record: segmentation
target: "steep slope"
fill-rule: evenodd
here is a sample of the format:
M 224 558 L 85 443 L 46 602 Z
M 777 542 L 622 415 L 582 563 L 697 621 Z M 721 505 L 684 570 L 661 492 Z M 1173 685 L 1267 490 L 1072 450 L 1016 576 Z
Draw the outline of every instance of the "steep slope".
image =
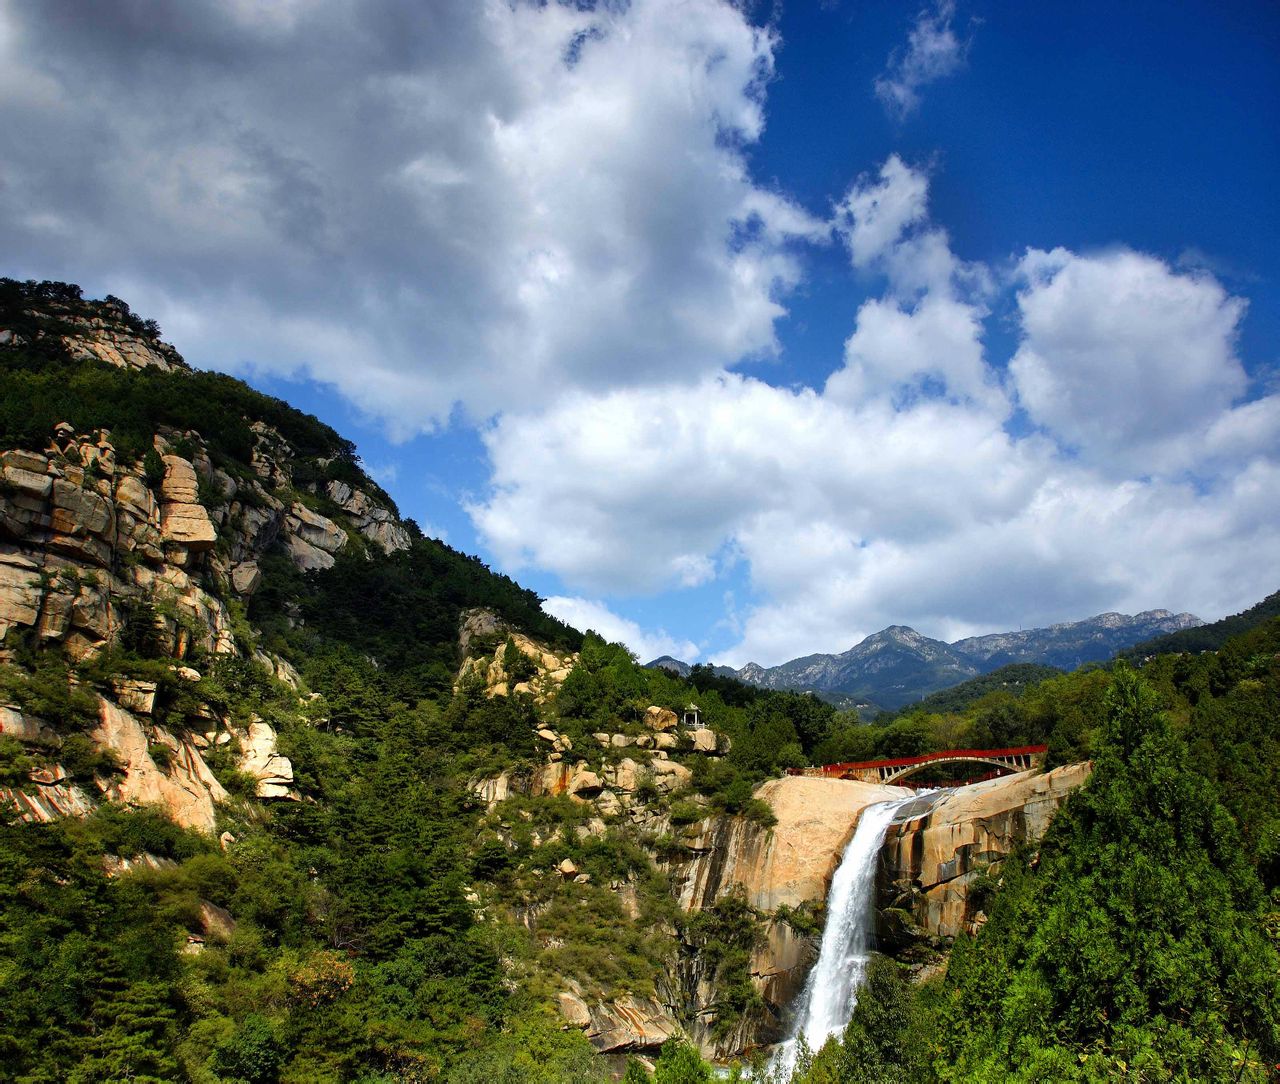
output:
M 908 711 L 939 712 L 960 712 L 992 693 L 1012 693 L 1017 695 L 1033 685 L 1062 673 L 1057 668 L 1031 663 L 1014 663 L 931 694 L 901 709 L 899 713 Z

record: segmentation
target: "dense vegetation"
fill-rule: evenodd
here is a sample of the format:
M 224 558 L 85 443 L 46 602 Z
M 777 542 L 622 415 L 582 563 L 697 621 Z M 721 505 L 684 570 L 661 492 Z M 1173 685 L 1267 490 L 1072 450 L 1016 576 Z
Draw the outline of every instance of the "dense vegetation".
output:
M 879 958 L 845 1036 L 804 1060 L 796 1083 L 1026 1079 L 1264 1079 L 1280 1059 L 1280 622 L 1260 609 L 1204 654 L 1159 654 L 1141 667 L 1048 673 L 1012 666 L 869 724 L 810 695 L 760 690 L 696 666 L 687 679 L 641 667 L 623 647 L 571 630 L 543 613 L 537 595 L 417 532 L 405 553 L 343 552 L 331 570 L 302 574 L 278 551 L 263 560 L 264 587 L 232 617 L 243 658 L 188 657 L 203 675 L 195 684 L 175 677 L 154 638 L 155 605 L 139 601 L 114 648 L 81 665 L 13 636 L 0 675 L 0 698 L 46 720 L 63 743 L 59 761 L 82 782 L 118 770 L 84 736 L 94 717 L 93 693 L 125 675 L 158 682 L 156 719 L 177 730 L 202 710 L 272 723 L 304 800 L 263 807 L 226 755 L 210 749 L 210 765 L 235 798 L 220 811 L 233 846 L 181 830 L 153 811 L 105 805 L 88 818 L 35 826 L 0 814 L 0 1077 L 26 1081 L 448 1081 L 454 1084 L 602 1082 L 607 1071 L 578 1030 L 565 1030 L 549 1006 L 567 982 L 594 996 L 653 996 L 695 961 L 720 991 L 717 1028 L 728 1029 L 759 1004 L 747 971 L 762 919 L 737 895 L 696 916 L 680 914 L 654 856 L 680 856 L 683 832 L 711 812 L 771 820 L 753 787 L 787 767 L 968 746 L 1049 745 L 1051 764 L 1093 758 L 1094 779 L 1067 803 L 1037 852 L 1015 857 L 991 881 L 982 931 L 958 943 L 945 976 L 913 987 L 894 960 Z M 316 420 L 216 374 L 132 372 L 70 359 L 52 343 L 60 324 L 38 306 L 89 312 L 74 286 L 1 282 L 0 321 L 27 341 L 1 353 L 0 447 L 43 444 L 54 421 L 111 429 L 122 455 L 142 456 L 159 426 L 197 430 L 228 472 L 247 473 L 253 420 L 267 420 L 295 446 L 295 486 L 341 477 L 373 492 L 350 445 Z M 645 752 L 600 748 L 593 733 L 640 734 L 647 705 L 683 710 L 691 701 L 730 744 L 726 755 L 690 757 L 691 785 L 669 794 L 642 778 L 636 793 L 672 826 L 669 835 L 649 839 L 569 798 L 513 796 L 488 810 L 470 786 L 481 773 L 530 773 L 544 758 L 533 732 L 552 724 L 595 769 Z M 557 649 L 581 654 L 555 701 L 486 696 L 474 680 L 456 687 L 459 618 L 478 606 Z M 670 1042 L 650 1072 L 632 1061 L 626 1081 L 695 1084 L 711 1073 L 688 1044 Z M 0 784 L 20 786 L 42 754 L 0 738 Z M 302 699 L 253 658 L 264 649 L 294 663 L 310 692 Z M 159 330 L 114 303 L 137 333 L 154 340 Z M 475 648 L 503 651 L 502 631 Z M 627 885 L 632 916 L 611 886 Z
M 1274 798 L 1280 791 L 1280 621 L 1271 621 L 1229 641 L 1216 654 L 1161 656 L 1136 673 L 1123 666 L 1106 675 L 1101 729 L 1090 740 L 1096 768 L 1090 782 L 1064 805 L 1038 850 L 1005 863 L 981 933 L 956 943 L 945 977 L 913 989 L 891 959 L 879 962 L 845 1035 L 816 1054 L 796 1077 L 805 1084 L 852 1081 L 1196 1079 L 1269 1080 L 1280 1062 L 1280 879 L 1276 859 L 1280 830 Z
M 1228 639 L 1241 634 L 1273 618 L 1280 617 L 1280 590 L 1242 612 L 1214 622 L 1168 634 L 1138 644 L 1121 653 L 1126 658 L 1143 659 L 1154 655 L 1214 651 L 1223 646 Z
M 991 693 L 1008 693 L 1017 696 L 1027 689 L 1062 673 L 1058 668 L 1034 663 L 1013 663 L 932 694 L 907 707 L 877 717 L 878 722 L 886 723 L 895 718 L 910 714 L 955 713 L 962 712 Z

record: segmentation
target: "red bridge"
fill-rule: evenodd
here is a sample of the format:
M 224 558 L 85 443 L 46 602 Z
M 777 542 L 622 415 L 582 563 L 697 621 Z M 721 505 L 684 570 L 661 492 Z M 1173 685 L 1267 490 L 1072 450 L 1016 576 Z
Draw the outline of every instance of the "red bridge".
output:
M 854 780 L 873 783 L 890 784 L 935 765 L 964 764 L 986 765 L 998 769 L 1000 774 L 1028 770 L 1043 764 L 1047 746 L 1037 745 L 993 750 L 947 750 L 912 757 L 860 762 L 849 762 L 796 770 L 791 770 L 790 774 Z

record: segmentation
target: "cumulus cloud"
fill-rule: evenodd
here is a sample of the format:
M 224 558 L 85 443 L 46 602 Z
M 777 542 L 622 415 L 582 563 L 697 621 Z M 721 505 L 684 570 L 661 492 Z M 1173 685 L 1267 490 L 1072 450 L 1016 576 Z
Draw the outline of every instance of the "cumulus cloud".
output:
M 667 654 L 686 662 L 697 661 L 699 647 L 690 641 L 670 636 L 665 629 L 654 631 L 645 630 L 638 623 L 614 613 L 602 602 L 579 597 L 553 596 L 543 601 L 543 608 L 546 612 L 572 626 L 584 631 L 593 630 L 610 642 L 621 642 L 644 663 Z
M 1023 338 L 1009 367 L 1021 401 L 1031 418 L 1089 461 L 1110 472 L 1165 472 L 1185 469 L 1203 455 L 1205 436 L 1246 389 L 1247 376 L 1235 352 L 1237 329 L 1245 311 L 1245 301 L 1231 296 L 1208 273 L 1178 273 L 1156 258 L 1128 250 L 1081 256 L 1060 248 L 1050 252 L 1029 250 L 1018 267 L 1025 284 L 1017 296 Z M 1239 423 L 1228 428 L 1241 435 Z M 1253 410 L 1255 430 L 1261 420 Z
M 963 66 L 969 43 L 958 37 L 952 25 L 955 14 L 955 0 L 936 0 L 935 4 L 920 11 L 910 32 L 905 50 L 897 50 L 890 56 L 885 72 L 874 81 L 875 94 L 890 113 L 901 119 L 915 111 L 921 103 L 921 89 L 928 84 L 952 74 Z
M 1136 610 L 1169 604 L 1216 613 L 1248 605 L 1274 586 L 1256 556 L 1280 547 L 1280 525 L 1272 512 L 1280 495 L 1280 397 L 1236 402 L 1243 385 L 1231 344 L 1244 308 L 1210 277 L 1181 275 L 1154 257 L 1123 251 L 1105 254 L 1031 253 L 1019 264 L 1017 301 L 1023 333 L 1011 380 L 1038 429 L 1010 426 L 1011 401 L 981 342 L 992 275 L 955 257 L 944 231 L 928 222 L 925 175 L 896 163 L 854 187 L 842 229 L 853 260 L 884 274 L 887 293 L 860 306 L 844 362 L 819 393 L 723 372 L 690 386 L 579 392 L 547 410 L 507 415 L 486 433 L 495 488 L 470 509 L 477 527 L 506 565 L 540 567 L 598 593 L 658 590 L 715 579 L 741 561 L 758 603 L 735 615 L 736 644 L 711 656 L 717 661 L 773 663 L 815 650 L 841 650 L 888 623 L 905 622 L 947 638 L 1112 609 Z M 856 243 L 860 221 L 889 213 L 894 223 L 861 249 Z M 1185 472 L 1153 471 L 1152 450 L 1176 449 Z M 1132 420 L 1132 408 L 1153 401 L 1157 418 Z
M 985 269 L 961 261 L 952 251 L 946 231 L 927 222 L 928 175 L 922 170 L 908 166 L 895 154 L 881 168 L 878 180 L 859 178 L 838 205 L 834 221 L 837 234 L 844 240 L 854 268 L 876 268 L 887 277 L 887 293 L 883 298 L 867 300 L 858 311 L 855 330 L 845 345 L 845 365 L 827 380 L 826 395 L 847 402 L 888 394 L 900 402 L 916 397 L 940 394 L 986 402 L 995 410 L 1005 407 L 1004 395 L 984 361 L 981 339 L 991 281 Z
M 686 379 L 777 350 L 773 326 L 799 273 L 791 242 L 826 236 L 826 225 L 750 178 L 741 149 L 759 138 L 777 39 L 725 0 L 646 0 L 596 6 L 477 0 L 359 5 L 183 3 L 88 6 L 68 0 L 19 1 L 6 8 L 0 71 L 0 109 L 9 147 L 0 164 L 0 243 L 20 273 L 90 280 L 156 317 L 196 364 L 309 373 L 406 433 L 447 419 L 457 403 L 477 418 L 509 405 L 542 403 L 561 389 Z

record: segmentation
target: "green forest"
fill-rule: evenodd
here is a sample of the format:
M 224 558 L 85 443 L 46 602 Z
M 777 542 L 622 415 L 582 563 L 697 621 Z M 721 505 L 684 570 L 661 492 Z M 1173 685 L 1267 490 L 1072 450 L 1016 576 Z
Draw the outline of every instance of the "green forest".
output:
M 65 769 L 84 782 L 119 769 L 84 737 L 94 718 L 94 694 L 127 677 L 158 682 L 157 718 L 177 729 L 202 705 L 239 720 L 266 719 L 277 732 L 302 800 L 263 805 L 227 757 L 209 763 L 230 796 L 217 825 L 235 844 L 180 828 L 153 809 L 104 803 L 89 816 L 36 824 L 0 813 L 0 1079 L 23 1081 L 363 1082 L 701 1082 L 713 1072 L 688 1043 L 669 1041 L 652 1067 L 604 1059 L 554 1012 L 555 982 L 566 977 L 598 991 L 650 996 L 664 980 L 662 936 L 717 975 L 724 1028 L 759 1006 L 746 969 L 758 918 L 731 897 L 694 919 L 678 911 L 659 858 L 680 857 L 682 836 L 638 840 L 617 817 L 588 833 L 588 812 L 566 798 L 513 796 L 491 811 L 474 793 L 477 778 L 533 771 L 544 759 L 533 733 L 550 724 L 597 768 L 620 755 L 593 742 L 595 732 L 639 734 L 645 708 L 698 706 L 704 722 L 728 739 L 727 755 L 689 759 L 688 785 L 642 795 L 680 828 L 717 815 L 771 824 L 773 812 L 752 793 L 761 781 L 809 764 L 913 755 L 939 749 L 1047 744 L 1049 766 L 1093 760 L 1092 779 L 1068 800 L 1037 849 L 1013 856 L 983 886 L 986 925 L 956 942 L 943 973 L 914 985 L 898 960 L 878 956 L 845 1035 L 804 1056 L 793 1081 L 1275 1080 L 1280 1062 L 1280 622 L 1267 610 L 1204 650 L 1170 650 L 1066 674 L 1017 666 L 873 722 L 806 694 L 758 690 L 696 666 L 687 679 L 643 666 L 623 647 L 549 618 L 535 593 L 413 528 L 409 549 L 390 554 L 353 544 L 329 569 L 301 573 L 279 548 L 262 559 L 263 585 L 246 605 L 231 603 L 238 654 L 188 655 L 197 683 L 175 678 L 143 612 L 108 650 L 79 663 L 15 631 L 6 640 L 0 699 L 42 718 L 59 733 Z M 0 447 L 41 447 L 54 423 L 110 428 L 122 457 L 142 461 L 160 427 L 197 430 L 217 463 L 247 476 L 250 423 L 265 419 L 294 445 L 296 500 L 314 479 L 348 479 L 385 498 L 361 470 L 353 447 L 319 422 L 230 378 L 196 372 L 125 371 L 30 344 L 57 327 L 27 315 L 28 347 L 1 350 Z M 488 695 L 473 681 L 459 682 L 458 622 L 475 606 L 578 662 L 553 699 Z M 12 738 L 0 737 L 0 783 L 21 787 L 40 756 Z M 267 651 L 297 668 L 303 697 L 254 656 Z M 638 921 L 623 921 L 609 881 L 634 883 Z M 36 287 L 3 281 L 0 302 L 26 312 Z M 556 947 L 540 945 L 516 911 L 535 906 Z M 582 884 L 548 875 L 564 861 L 590 876 Z M 502 631 L 472 649 L 502 652 Z

